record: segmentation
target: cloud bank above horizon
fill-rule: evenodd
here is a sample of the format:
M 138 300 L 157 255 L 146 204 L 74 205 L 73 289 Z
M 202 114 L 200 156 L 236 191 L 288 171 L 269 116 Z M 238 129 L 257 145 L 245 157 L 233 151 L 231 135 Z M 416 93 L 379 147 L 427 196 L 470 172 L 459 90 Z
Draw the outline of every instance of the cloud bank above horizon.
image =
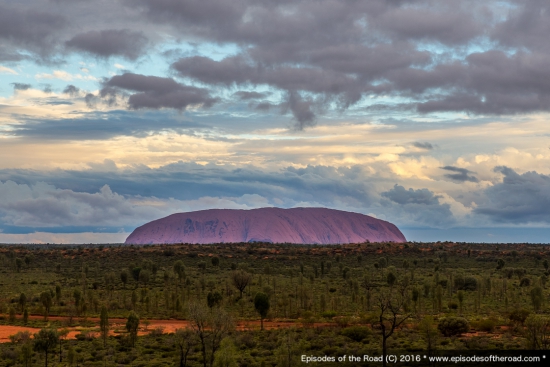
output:
M 550 48 L 546 39 L 550 28 L 550 5 L 543 1 L 437 1 L 433 0 L 371 1 L 304 0 L 288 1 L 215 0 L 21 1 L 0 1 L 0 242 L 111 242 L 148 221 L 176 212 L 214 208 L 239 208 L 317 206 L 359 212 L 390 221 L 417 240 L 461 240 L 488 242 L 520 241 L 512 233 L 525 233 L 523 241 L 544 242 L 550 230 L 550 145 L 547 125 L 550 109 Z M 511 235 L 494 236 L 500 230 Z

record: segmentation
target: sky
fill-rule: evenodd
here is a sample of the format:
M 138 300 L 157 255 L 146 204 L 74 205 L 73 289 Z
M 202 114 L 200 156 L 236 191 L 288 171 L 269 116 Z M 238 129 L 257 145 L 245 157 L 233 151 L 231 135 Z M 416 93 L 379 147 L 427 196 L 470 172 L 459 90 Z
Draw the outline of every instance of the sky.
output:
M 362 213 L 395 223 L 410 241 L 509 242 L 550 243 L 550 41 L 550 5 L 549 1 L 388 0 L 231 0 L 0 0 L 0 243 L 121 243 L 135 227 L 173 213 L 214 208 L 251 209 L 261 207 L 325 207 Z

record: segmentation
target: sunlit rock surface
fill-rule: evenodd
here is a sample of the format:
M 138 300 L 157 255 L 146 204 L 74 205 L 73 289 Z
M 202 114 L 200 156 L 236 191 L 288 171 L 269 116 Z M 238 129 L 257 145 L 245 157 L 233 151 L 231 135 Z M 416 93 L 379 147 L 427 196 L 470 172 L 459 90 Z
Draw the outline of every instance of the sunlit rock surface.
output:
M 216 209 L 174 214 L 145 224 L 134 230 L 126 240 L 125 244 L 156 244 L 187 243 L 198 244 L 221 243 L 257 242 L 306 244 L 338 244 L 372 242 L 406 242 L 405 238 L 398 228 L 391 223 L 362 214 L 324 208 L 294 208 L 290 209 L 272 208 L 262 208 L 249 210 Z

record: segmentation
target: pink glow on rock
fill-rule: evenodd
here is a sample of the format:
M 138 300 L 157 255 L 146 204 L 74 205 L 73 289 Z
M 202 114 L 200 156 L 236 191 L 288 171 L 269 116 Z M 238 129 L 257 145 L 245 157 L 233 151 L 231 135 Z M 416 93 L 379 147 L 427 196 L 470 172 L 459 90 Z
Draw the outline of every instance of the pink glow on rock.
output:
M 338 244 L 372 242 L 406 242 L 405 237 L 395 225 L 366 215 L 324 208 L 294 208 L 290 209 L 272 208 L 262 208 L 249 210 L 215 209 L 183 213 L 177 213 L 148 223 L 135 229 L 126 240 L 125 244 L 160 244 L 183 243 L 202 244 L 219 243 L 260 242 L 306 244 Z

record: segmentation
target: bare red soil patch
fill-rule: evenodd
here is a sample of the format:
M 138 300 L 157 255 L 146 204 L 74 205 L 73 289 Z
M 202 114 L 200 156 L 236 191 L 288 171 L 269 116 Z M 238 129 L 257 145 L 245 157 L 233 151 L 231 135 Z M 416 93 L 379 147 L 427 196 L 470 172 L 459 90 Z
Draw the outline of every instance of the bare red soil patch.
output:
M 139 335 L 144 335 L 157 328 L 162 328 L 164 333 L 174 333 L 177 329 L 190 328 L 190 322 L 187 320 L 179 320 L 170 319 L 166 320 L 148 320 L 147 325 L 142 322 L 140 328 Z M 0 325 L 0 343 L 5 343 L 10 341 L 8 337 L 22 331 L 28 331 L 32 334 L 38 332 L 40 328 L 6 325 Z M 75 339 L 77 334 L 81 333 L 82 330 L 89 330 L 90 334 L 97 337 L 99 334 L 96 330 L 99 324 L 99 318 L 87 318 L 86 320 L 94 323 L 94 326 L 88 328 L 78 327 L 69 327 L 68 339 Z M 264 321 L 264 329 L 270 330 L 273 329 L 280 329 L 296 327 L 303 327 L 302 323 L 297 322 L 272 320 L 274 321 Z M 259 330 L 261 326 L 261 322 L 257 320 L 239 321 L 235 328 L 240 331 L 253 330 Z M 116 318 L 110 319 L 112 335 L 116 334 L 115 330 L 125 330 L 126 319 Z M 48 320 L 67 322 L 70 318 L 62 316 L 50 316 Z M 308 326 L 311 327 L 331 327 L 337 325 L 334 323 L 315 323 Z M 42 316 L 31 315 L 29 319 L 42 320 Z

